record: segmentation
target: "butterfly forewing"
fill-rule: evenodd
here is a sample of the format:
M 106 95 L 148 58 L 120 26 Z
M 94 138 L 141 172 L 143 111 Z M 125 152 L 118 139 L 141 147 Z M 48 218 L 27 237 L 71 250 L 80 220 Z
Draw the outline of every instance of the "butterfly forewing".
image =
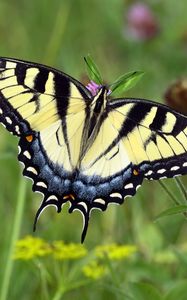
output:
M 84 109 L 86 99 L 89 100 L 90 94 L 81 84 L 67 75 L 56 70 L 42 65 L 19 61 L 20 60 L 14 60 L 0 59 L 0 93 L 2 102 L 1 107 L 2 122 L 6 127 L 7 123 L 6 117 L 8 113 L 8 109 L 10 110 L 10 114 L 9 118 L 11 119 L 11 114 L 15 114 L 21 125 L 22 122 L 35 131 L 40 131 L 61 119 L 62 120 L 68 113 L 74 113 L 72 111 Z M 14 122 L 12 122 L 12 130 L 14 134 L 20 135 L 20 133 L 15 129 Z M 70 104 L 69 98 L 72 100 L 71 105 Z
M 120 131 L 121 140 L 125 143 L 130 142 L 130 152 L 132 155 L 131 159 L 134 164 L 139 166 L 139 169 L 144 172 L 144 177 L 148 179 L 158 179 L 162 177 L 172 177 L 176 175 L 186 174 L 187 170 L 186 167 L 187 153 L 186 155 L 187 147 L 187 118 L 179 113 L 175 112 L 167 107 L 150 101 L 131 99 L 121 99 L 117 100 L 113 100 L 112 106 L 116 115 L 116 120 L 118 119 L 117 114 L 124 116 L 124 121 Z M 127 114 L 126 108 L 129 104 L 133 105 L 131 109 Z M 117 128 L 118 121 L 116 121 L 112 124 Z

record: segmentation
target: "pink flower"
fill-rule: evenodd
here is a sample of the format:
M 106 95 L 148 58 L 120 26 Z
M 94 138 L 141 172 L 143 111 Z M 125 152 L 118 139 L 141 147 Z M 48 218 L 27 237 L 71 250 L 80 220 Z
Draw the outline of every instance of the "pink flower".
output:
M 95 82 L 91 80 L 86 86 L 86 88 L 90 91 L 93 96 L 95 96 L 102 87 L 102 85 L 99 85 L 95 83 Z M 107 89 L 107 95 L 110 95 L 112 91 L 109 89 Z
M 101 87 L 102 86 L 95 83 L 95 82 L 91 80 L 87 85 L 86 88 L 90 91 L 93 96 L 95 96 L 98 92 Z
M 159 30 L 157 21 L 152 11 L 149 6 L 140 2 L 138 2 L 132 5 L 131 5 L 127 13 L 127 26 L 126 35 L 131 38 L 135 40 L 149 40 L 153 38 L 157 35 Z

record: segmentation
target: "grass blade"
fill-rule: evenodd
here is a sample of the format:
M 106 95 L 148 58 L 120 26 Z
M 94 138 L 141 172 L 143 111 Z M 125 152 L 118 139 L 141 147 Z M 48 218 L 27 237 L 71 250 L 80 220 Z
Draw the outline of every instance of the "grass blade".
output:
M 162 212 L 157 216 L 156 216 L 155 220 L 157 220 L 161 218 L 166 216 L 173 215 L 181 213 L 186 213 L 187 211 L 187 205 L 180 205 L 173 207 L 163 211 L 164 212 Z
M 21 176 L 20 183 L 18 193 L 17 203 L 16 208 L 15 217 L 14 219 L 12 229 L 13 227 L 11 239 L 8 251 L 5 268 L 3 280 L 1 289 L 0 294 L 0 299 L 3 300 L 7 300 L 8 298 L 8 293 L 11 276 L 13 268 L 14 261 L 13 259 L 13 255 L 15 244 L 18 238 L 20 230 L 23 211 L 25 201 L 26 187 L 26 181 L 22 178 L 22 174 Z

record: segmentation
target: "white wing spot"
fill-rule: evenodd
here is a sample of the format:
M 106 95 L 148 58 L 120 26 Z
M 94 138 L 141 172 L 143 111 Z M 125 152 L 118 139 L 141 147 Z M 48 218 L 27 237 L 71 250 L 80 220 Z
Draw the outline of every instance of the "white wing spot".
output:
M 1 108 L 0 110 L 0 114 L 3 114 L 3 110 Z
M 38 173 L 36 169 L 32 167 L 28 167 L 26 170 L 36 175 L 38 175 Z
M 181 168 L 178 166 L 174 166 L 169 170 L 174 171 L 175 171 L 179 169 Z
M 28 151 L 24 151 L 23 154 L 23 155 L 29 159 L 31 159 L 31 156 L 29 152 Z
M 187 167 L 187 162 L 185 162 L 184 164 L 183 162 L 183 167 Z
M 113 197 L 111 198 L 116 197 L 122 199 L 122 195 L 119 193 L 113 193 L 109 195 L 111 196 L 109 197 Z
M 99 199 L 95 199 L 94 202 L 99 203 L 105 205 L 105 200 L 101 199 L 103 198 L 97 198 Z
M 176 177 L 181 176 L 181 174 L 176 174 L 172 177 Z
M 36 185 L 44 188 L 47 188 L 47 186 L 44 182 L 40 181 L 36 183 Z
M 167 169 L 161 169 L 157 171 L 157 173 L 162 174 L 167 171 L 165 170 Z
M 125 184 L 124 189 L 129 189 L 133 188 L 133 185 L 134 184 L 130 183 L 126 185 Z
M 145 172 L 145 176 L 148 176 L 152 174 L 153 172 L 154 171 L 150 170 L 146 173 Z
M 141 185 L 137 185 L 136 188 L 136 192 L 141 186 Z
M 18 146 L 18 154 L 22 153 L 21 152 L 21 148 L 22 147 Z
M 52 195 L 48 197 L 46 201 L 53 200 L 58 200 L 58 198 L 54 195 Z
M 5 118 L 7 122 L 7 123 L 12 124 L 12 120 L 8 117 L 5 117 Z
M 15 126 L 15 131 L 19 134 L 20 134 L 20 130 L 18 125 Z
M 79 202 L 78 204 L 84 207 L 86 212 L 88 211 L 88 207 L 87 207 L 86 203 L 82 202 Z

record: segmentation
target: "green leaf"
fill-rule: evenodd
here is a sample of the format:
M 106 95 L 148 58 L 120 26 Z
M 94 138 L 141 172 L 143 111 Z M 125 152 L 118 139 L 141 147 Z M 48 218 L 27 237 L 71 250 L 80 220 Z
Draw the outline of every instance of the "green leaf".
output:
M 120 94 L 130 89 L 137 84 L 137 83 L 141 78 L 144 74 L 144 72 L 140 71 L 132 71 L 134 72 L 129 72 L 119 77 L 114 83 L 109 86 L 112 91 L 111 95 L 112 94 Z
M 173 215 L 181 213 L 187 212 L 187 205 L 180 205 L 173 207 L 166 210 L 162 212 L 157 216 L 156 216 L 155 220 L 159 220 L 158 219 L 166 216 Z
M 97 66 L 90 55 L 88 55 L 85 57 L 84 58 L 86 65 L 87 72 L 90 79 L 91 80 L 98 84 L 102 84 L 103 81 L 99 70 Z
M 184 281 L 179 282 L 169 291 L 164 299 L 165 300 L 177 300 L 175 299 L 186 300 L 187 298 L 187 281 L 184 280 Z
M 133 300 L 161 300 L 163 299 L 160 294 L 158 290 L 153 286 L 151 284 L 145 283 L 131 283 L 130 285 L 130 289 Z

